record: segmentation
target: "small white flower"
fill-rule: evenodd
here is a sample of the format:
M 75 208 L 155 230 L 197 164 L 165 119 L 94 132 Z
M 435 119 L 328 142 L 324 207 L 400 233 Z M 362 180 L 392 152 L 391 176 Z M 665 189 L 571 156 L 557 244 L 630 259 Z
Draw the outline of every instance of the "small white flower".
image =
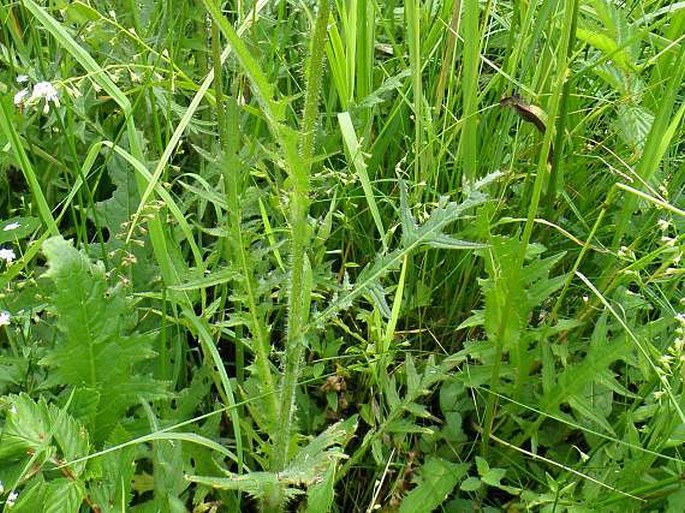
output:
M 670 224 L 670 221 L 665 219 L 659 219 L 657 222 L 657 224 L 659 228 L 661 231 L 665 231 L 669 228 Z
M 635 256 L 634 252 L 628 247 L 626 246 L 621 246 L 618 252 L 619 257 L 624 259 L 635 260 Z
M 6 505 L 9 509 L 10 508 L 14 506 L 18 497 L 18 493 L 13 491 L 11 491 L 6 500 Z
M 19 106 L 23 104 L 26 98 L 29 94 L 29 90 L 27 89 L 22 89 L 21 91 L 17 92 L 14 96 L 14 104 L 15 106 Z
M 678 239 L 665 236 L 662 236 L 660 240 L 665 246 L 670 247 L 674 247 Z
M 11 317 L 8 311 L 1 311 L 0 314 L 0 326 L 6 326 L 10 324 L 10 321 Z
M 20 84 L 28 82 L 29 78 L 28 76 L 24 74 L 21 74 L 16 77 L 16 82 Z
M 58 100 L 58 93 L 54 86 L 49 82 L 42 81 L 36 84 L 33 89 L 32 94 L 32 99 L 44 99 L 47 101 L 52 101 L 54 102 Z
M 11 231 L 16 229 L 20 227 L 20 223 L 16 222 L 14 222 L 7 224 L 3 229 L 3 231 Z
M 12 263 L 15 260 L 16 256 L 13 250 L 4 248 L 0 248 L 0 260 L 3 260 L 8 264 Z
M 53 101 L 55 107 L 59 107 L 59 95 L 55 87 L 49 82 L 42 81 L 36 84 L 33 89 L 29 103 L 35 106 L 43 100 L 46 101 L 42 112 L 46 115 L 49 111 L 49 103 Z

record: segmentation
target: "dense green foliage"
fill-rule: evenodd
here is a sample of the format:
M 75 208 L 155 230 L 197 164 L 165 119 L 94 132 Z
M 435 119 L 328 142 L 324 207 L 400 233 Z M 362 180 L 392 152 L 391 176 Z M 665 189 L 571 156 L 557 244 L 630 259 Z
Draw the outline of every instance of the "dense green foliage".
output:
M 685 227 L 685 2 L 654 1 L 552 0 L 533 2 L 314 0 L 169 0 L 19 0 L 0 3 L 0 509 L 20 512 L 371 512 L 605 512 L 685 510 L 682 455 L 685 438 L 685 303 L 682 259 Z

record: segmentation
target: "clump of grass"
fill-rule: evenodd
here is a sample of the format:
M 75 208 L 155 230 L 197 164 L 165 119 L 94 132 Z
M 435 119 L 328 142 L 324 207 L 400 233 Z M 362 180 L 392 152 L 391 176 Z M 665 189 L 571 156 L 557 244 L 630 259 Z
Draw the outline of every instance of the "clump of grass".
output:
M 440 2 L 202 2 L 192 5 L 145 2 L 103 7 L 77 1 L 59 7 L 29 0 L 0 6 L 0 148 L 0 502 L 12 511 L 372 511 L 453 511 L 489 509 L 560 511 L 678 510 L 681 501 L 683 294 L 682 138 L 685 17 L 678 5 L 660 1 L 634 9 L 604 0 L 505 4 L 445 0 Z M 536 111 L 533 125 L 502 106 L 504 97 Z

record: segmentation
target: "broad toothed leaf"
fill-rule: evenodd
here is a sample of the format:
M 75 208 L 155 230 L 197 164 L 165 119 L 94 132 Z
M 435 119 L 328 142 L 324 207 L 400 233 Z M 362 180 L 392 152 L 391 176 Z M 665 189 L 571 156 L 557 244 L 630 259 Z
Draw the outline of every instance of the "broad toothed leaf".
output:
M 68 385 L 95 389 L 101 396 L 93 430 L 95 441 L 103 441 L 128 408 L 139 403 L 140 398 L 154 399 L 164 396 L 163 384 L 137 374 L 135 370 L 138 363 L 154 355 L 152 348 L 154 334 L 127 333 L 131 315 L 121 287 L 108 288 L 103 264 L 95 264 L 59 236 L 47 240 L 42 247 L 47 257 L 49 270 L 46 275 L 55 285 L 51 298 L 62 335 L 51 352 L 40 362 L 51 369 L 48 379 L 48 385 Z

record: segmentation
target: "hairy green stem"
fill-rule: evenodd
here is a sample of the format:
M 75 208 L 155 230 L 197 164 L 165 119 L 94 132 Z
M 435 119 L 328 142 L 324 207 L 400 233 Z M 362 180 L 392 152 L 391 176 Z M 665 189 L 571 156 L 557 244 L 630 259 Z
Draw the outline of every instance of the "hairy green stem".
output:
M 324 52 L 330 6 L 328 0 L 320 0 L 312 38 L 310 42 L 310 52 L 305 74 L 307 87 L 302 121 L 300 141 L 301 164 L 292 168 L 292 189 L 290 197 L 291 259 L 288 307 L 288 324 L 283 377 L 280 396 L 280 416 L 281 426 L 276 435 L 274 457 L 273 463 L 276 469 L 285 468 L 290 457 L 291 438 L 295 432 L 294 422 L 296 390 L 305 348 L 304 330 L 309 314 L 309 291 L 307 285 L 308 263 L 306 255 L 306 246 L 308 234 L 308 222 L 310 181 L 309 177 L 313 147 L 315 123 L 318 113 L 318 104 L 321 86 Z

